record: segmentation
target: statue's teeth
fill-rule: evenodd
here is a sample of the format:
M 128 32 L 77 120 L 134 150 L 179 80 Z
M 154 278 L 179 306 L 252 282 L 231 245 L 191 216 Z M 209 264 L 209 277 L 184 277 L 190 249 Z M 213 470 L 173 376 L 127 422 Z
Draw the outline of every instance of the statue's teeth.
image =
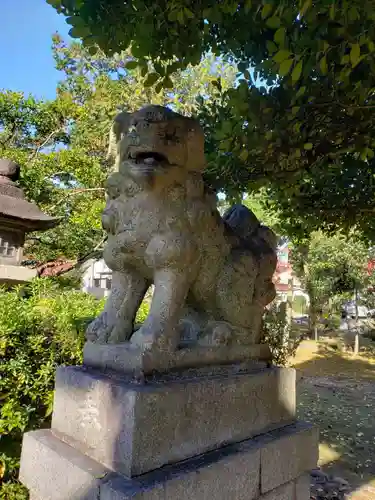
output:
M 152 157 L 148 157 L 144 159 L 143 162 L 147 164 L 152 164 L 156 163 L 156 159 Z

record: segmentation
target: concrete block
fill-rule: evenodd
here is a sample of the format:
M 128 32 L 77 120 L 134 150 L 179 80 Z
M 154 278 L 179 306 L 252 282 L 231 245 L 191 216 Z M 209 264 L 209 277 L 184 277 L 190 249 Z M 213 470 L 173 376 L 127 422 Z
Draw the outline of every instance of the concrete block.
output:
M 0 264 L 0 283 L 12 285 L 16 285 L 21 284 L 25 282 L 30 281 L 38 275 L 36 269 L 31 269 L 23 266 L 9 265 Z
M 24 434 L 22 449 L 20 473 L 20 480 L 30 491 L 31 498 L 37 500 L 98 500 L 100 483 L 109 471 L 104 467 L 91 459 L 77 452 L 72 448 L 58 439 L 50 430 L 40 430 Z
M 109 479 L 101 488 L 100 500 L 173 500 L 177 499 L 182 500 L 228 500 L 232 498 L 236 500 L 254 500 L 259 498 L 260 449 L 249 442 L 246 449 L 240 450 L 235 446 L 231 446 L 212 452 L 166 467 L 131 480 L 127 480 L 119 476 Z
M 311 485 L 310 474 L 306 473 L 301 476 L 295 481 L 296 487 L 296 500 L 310 500 L 310 491 Z
M 82 367 L 60 367 L 57 371 L 55 398 L 52 428 L 64 434 L 64 440 L 107 467 L 128 477 L 136 476 L 165 465 L 189 458 L 230 443 L 241 441 L 295 421 L 295 371 L 291 369 L 265 369 L 250 373 L 171 379 L 162 382 L 151 381 L 145 385 L 136 385 L 118 376 L 107 375 Z
M 60 440 L 62 436 L 53 434 L 50 430 L 32 432 L 25 435 L 22 454 L 20 479 L 31 491 L 31 499 L 37 500 L 194 500 L 297 500 L 308 500 L 308 474 L 302 475 L 261 495 L 262 454 L 265 449 L 289 436 L 302 433 L 302 424 L 289 426 L 282 433 L 278 430 L 239 443 L 226 446 L 174 464 L 168 465 L 134 478 L 128 478 L 110 471 Z
M 61 436 L 56 436 L 49 430 L 30 432 L 25 435 L 20 474 L 21 481 L 30 489 L 31 497 L 35 500 L 146 500 L 202 500 L 214 499 L 221 500 L 255 500 L 259 498 L 260 450 L 256 442 L 250 440 L 243 446 L 231 445 L 179 463 L 167 466 L 132 479 L 120 475 L 109 471 L 70 446 L 60 441 Z
M 276 488 L 281 485 L 287 483 L 296 479 L 307 471 L 316 468 L 318 460 L 318 429 L 312 425 L 301 422 L 275 431 L 269 434 L 270 438 L 266 436 L 259 437 L 259 441 L 263 443 L 261 450 L 261 492 L 265 493 Z

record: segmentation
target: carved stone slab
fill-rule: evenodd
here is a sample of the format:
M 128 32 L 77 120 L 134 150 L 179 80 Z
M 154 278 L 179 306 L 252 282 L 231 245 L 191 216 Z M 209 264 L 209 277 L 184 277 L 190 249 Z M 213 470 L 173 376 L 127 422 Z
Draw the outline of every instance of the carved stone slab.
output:
M 272 355 L 267 344 L 197 347 L 180 349 L 174 352 L 157 350 L 145 350 L 130 343 L 116 344 L 98 344 L 86 341 L 84 348 L 84 365 L 104 370 L 109 369 L 125 373 L 144 374 L 161 373 L 176 369 L 182 369 L 197 368 L 205 366 L 221 365 L 245 362 L 251 360 L 270 361 Z
M 181 377 L 167 380 L 154 379 L 144 384 L 136 384 L 117 374 L 104 375 L 100 372 L 82 367 L 60 367 L 57 371 L 52 430 L 60 432 L 67 443 L 111 469 L 130 477 L 145 473 L 168 463 L 174 463 L 232 442 L 238 442 L 266 431 L 284 426 L 295 421 L 295 370 L 286 368 L 266 368 L 240 373 L 227 372 L 221 375 Z

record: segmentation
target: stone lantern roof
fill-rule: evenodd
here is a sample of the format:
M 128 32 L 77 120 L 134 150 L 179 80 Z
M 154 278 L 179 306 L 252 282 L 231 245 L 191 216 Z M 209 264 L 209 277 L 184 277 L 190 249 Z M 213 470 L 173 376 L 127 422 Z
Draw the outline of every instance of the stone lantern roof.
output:
M 17 227 L 25 232 L 38 231 L 46 230 L 55 226 L 59 223 L 59 219 L 44 214 L 35 204 L 28 202 L 25 198 L 23 190 L 15 185 L 15 181 L 19 178 L 20 169 L 19 165 L 8 159 L 0 159 L 0 219 L 8 222 L 9 226 Z
M 7 159 L 0 159 L 0 286 L 4 285 L 11 286 L 23 283 L 32 279 L 37 275 L 37 271 L 21 265 L 26 232 L 43 231 L 53 227 L 59 223 L 60 219 L 48 216 L 41 211 L 35 204 L 28 202 L 25 198 L 23 190 L 14 183 L 19 179 L 20 167 L 15 163 Z

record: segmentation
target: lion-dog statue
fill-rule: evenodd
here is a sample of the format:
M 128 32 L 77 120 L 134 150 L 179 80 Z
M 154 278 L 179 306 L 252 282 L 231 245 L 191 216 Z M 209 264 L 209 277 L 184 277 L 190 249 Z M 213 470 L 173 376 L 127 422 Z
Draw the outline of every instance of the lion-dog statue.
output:
M 107 204 L 102 216 L 102 223 L 108 237 L 103 259 L 113 272 L 112 290 L 102 314 L 89 325 L 86 335 L 89 341 L 100 343 L 120 343 L 128 341 L 139 347 L 173 350 L 179 347 L 183 336 L 198 345 L 227 344 L 231 343 L 252 344 L 260 342 L 261 322 L 265 306 L 275 298 L 275 289 L 272 278 L 276 265 L 276 238 L 270 229 L 261 225 L 253 213 L 243 205 L 235 205 L 221 217 L 216 206 L 216 197 L 205 185 L 201 174 L 205 170 L 204 135 L 198 122 L 161 106 L 148 106 L 135 113 L 122 112 L 116 117 L 111 130 L 110 156 L 115 156 L 115 168 L 107 183 Z M 134 328 L 135 315 L 151 283 L 155 286 L 148 316 L 139 329 Z

